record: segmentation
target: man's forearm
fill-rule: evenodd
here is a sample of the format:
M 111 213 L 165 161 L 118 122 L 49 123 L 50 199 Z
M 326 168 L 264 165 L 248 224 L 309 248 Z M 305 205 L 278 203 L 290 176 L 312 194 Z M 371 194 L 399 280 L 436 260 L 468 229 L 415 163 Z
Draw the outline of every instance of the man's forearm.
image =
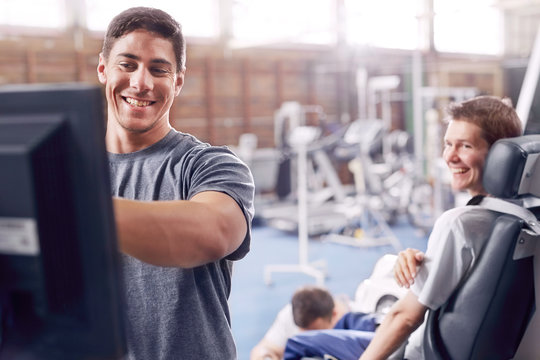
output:
M 404 298 L 400 299 L 391 309 L 377 330 L 373 339 L 370 344 L 360 358 L 362 360 L 368 360 L 385 359 L 397 350 L 400 346 L 418 326 L 422 324 L 427 308 L 418 302 L 416 296 L 409 291 Z
M 397 319 L 389 324 L 381 324 L 377 330 L 375 336 L 368 347 L 360 358 L 362 360 L 371 359 L 369 360 L 381 359 L 385 359 L 397 350 L 400 346 L 414 330 L 412 327 L 406 325 Z
M 140 260 L 154 265 L 163 266 L 193 267 L 220 259 L 235 250 L 241 243 L 245 235 L 247 227 L 244 215 L 236 202 L 224 194 L 217 193 L 211 194 L 209 202 L 193 201 L 155 201 L 149 202 L 120 199 L 114 199 L 115 214 L 120 250 Z M 218 200 L 212 202 L 214 198 Z

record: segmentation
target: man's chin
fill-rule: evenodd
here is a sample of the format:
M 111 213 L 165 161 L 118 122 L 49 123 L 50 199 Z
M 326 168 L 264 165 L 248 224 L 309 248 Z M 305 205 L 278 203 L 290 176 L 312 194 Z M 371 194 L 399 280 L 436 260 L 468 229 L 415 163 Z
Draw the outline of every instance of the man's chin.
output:
M 452 183 L 451 186 L 452 190 L 456 192 L 467 191 L 468 187 L 466 185 L 462 184 L 456 184 Z
M 149 131 L 155 126 L 155 122 L 149 125 L 148 122 L 136 121 L 119 121 L 119 125 L 125 130 L 132 133 L 144 133 Z

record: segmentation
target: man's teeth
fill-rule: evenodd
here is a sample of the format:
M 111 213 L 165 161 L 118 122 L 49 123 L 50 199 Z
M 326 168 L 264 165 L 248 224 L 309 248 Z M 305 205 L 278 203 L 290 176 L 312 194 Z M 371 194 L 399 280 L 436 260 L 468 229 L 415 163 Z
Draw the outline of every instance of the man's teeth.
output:
M 457 174 L 465 173 L 467 170 L 468 169 L 460 168 L 453 168 L 451 171 L 452 173 Z
M 138 100 L 131 98 L 126 98 L 126 101 L 130 104 L 134 106 L 141 107 L 147 106 L 151 104 L 151 102 L 149 101 L 144 101 Z

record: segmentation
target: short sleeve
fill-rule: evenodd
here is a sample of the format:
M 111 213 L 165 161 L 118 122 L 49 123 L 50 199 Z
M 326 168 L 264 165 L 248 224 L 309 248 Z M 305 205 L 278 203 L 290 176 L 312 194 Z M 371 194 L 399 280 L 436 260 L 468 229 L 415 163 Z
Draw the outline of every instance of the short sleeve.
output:
M 462 207 L 445 212 L 437 221 L 429 239 L 424 261 L 418 272 L 415 282 L 411 287 L 411 291 L 418 297 L 418 301 L 431 309 L 437 309 L 445 303 L 464 277 L 473 259 L 472 249 L 468 246 L 461 218 L 469 209 Z
M 194 151 L 188 162 L 188 170 L 189 178 L 187 182 L 188 186 L 188 190 L 187 199 L 191 198 L 196 194 L 203 191 L 220 191 L 225 193 L 234 198 L 245 211 L 250 220 L 253 216 L 254 181 L 250 170 L 244 162 L 243 162 L 226 147 L 199 147 L 198 151 Z
M 226 257 L 229 260 L 238 260 L 242 258 L 249 252 L 251 235 L 251 224 L 254 214 L 254 182 L 251 172 L 245 163 L 243 162 L 226 147 L 211 146 L 213 147 L 200 147 L 190 155 L 187 164 L 189 179 L 185 183 L 187 194 L 186 198 L 191 198 L 196 194 L 205 191 L 217 191 L 225 193 L 231 197 L 237 202 L 245 217 L 248 225 L 248 231 L 246 237 L 238 249 Z

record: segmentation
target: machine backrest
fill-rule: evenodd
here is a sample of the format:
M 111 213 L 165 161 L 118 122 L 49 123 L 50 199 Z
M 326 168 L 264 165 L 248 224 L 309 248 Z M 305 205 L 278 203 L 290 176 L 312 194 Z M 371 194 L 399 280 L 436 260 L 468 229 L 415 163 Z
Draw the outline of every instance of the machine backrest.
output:
M 527 225 L 523 220 L 515 216 L 501 213 L 494 221 L 490 230 L 490 237 L 463 283 L 452 295 L 445 305 L 435 311 L 429 311 L 424 338 L 424 351 L 427 359 L 511 359 L 515 355 L 535 309 L 535 301 L 534 256 L 513 259 L 516 248 L 522 246 L 523 232 Z M 510 198 L 520 203 L 535 203 L 540 195 L 538 188 L 540 170 L 540 164 L 537 160 L 540 153 L 540 135 L 528 135 L 516 138 L 500 140 L 491 147 L 484 170 L 484 187 L 491 194 L 498 197 Z
M 483 182 L 485 190 L 493 196 L 501 198 L 525 198 L 529 197 L 540 198 L 540 164 L 537 162 L 540 157 L 540 135 L 527 135 L 514 138 L 502 139 L 496 142 L 491 148 L 487 158 L 484 171 Z

